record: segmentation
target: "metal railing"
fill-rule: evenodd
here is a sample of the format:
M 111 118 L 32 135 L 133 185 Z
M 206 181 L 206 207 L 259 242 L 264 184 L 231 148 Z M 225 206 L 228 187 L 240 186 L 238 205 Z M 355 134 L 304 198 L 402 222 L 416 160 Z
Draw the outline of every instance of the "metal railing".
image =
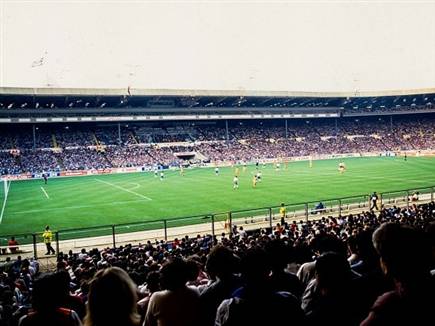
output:
M 53 231 L 53 246 L 57 252 L 87 247 L 97 248 L 106 247 L 116 247 L 127 243 L 136 244 L 142 243 L 148 240 L 165 240 L 200 234 L 210 234 L 214 236 L 220 233 L 230 231 L 234 225 L 243 226 L 247 229 L 271 228 L 281 220 L 280 210 L 281 206 L 266 207 L 207 214 L 158 220 L 119 224 L 114 224 L 91 227 L 60 230 Z M 285 204 L 286 212 L 286 221 L 314 220 L 326 216 L 337 216 L 370 209 L 370 194 L 289 204 Z M 406 206 L 428 202 L 434 200 L 435 186 L 424 187 L 379 193 L 378 207 Z M 0 235 L 0 254 L 13 254 L 7 244 L 9 239 L 13 236 L 18 240 L 20 252 L 15 254 L 31 255 L 36 258 L 46 251 L 41 232 L 13 235 Z M 321 210 L 315 208 L 320 201 L 325 205 Z

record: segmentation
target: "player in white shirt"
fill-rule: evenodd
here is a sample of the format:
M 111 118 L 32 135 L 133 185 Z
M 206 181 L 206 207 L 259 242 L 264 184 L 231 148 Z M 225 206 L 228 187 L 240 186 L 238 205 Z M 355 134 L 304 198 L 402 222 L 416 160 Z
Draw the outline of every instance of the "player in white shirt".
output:
M 346 167 L 344 163 L 345 162 L 340 162 L 339 165 L 339 170 L 340 174 L 343 174 L 345 172 L 346 168 Z
M 256 175 L 258 183 L 259 182 L 263 181 L 262 180 L 262 175 L 261 171 L 258 171 Z
M 160 173 L 160 180 L 163 181 L 164 177 L 164 173 L 162 170 Z
M 215 169 L 215 175 L 218 176 L 219 174 L 219 169 L 217 166 Z
M 237 176 L 234 176 L 233 181 L 233 189 L 238 189 L 239 187 L 239 180 Z

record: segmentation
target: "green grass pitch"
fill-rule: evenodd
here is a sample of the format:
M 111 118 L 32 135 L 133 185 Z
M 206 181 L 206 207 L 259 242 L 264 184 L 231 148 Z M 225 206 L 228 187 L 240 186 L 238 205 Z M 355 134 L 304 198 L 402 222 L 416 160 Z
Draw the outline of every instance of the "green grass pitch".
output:
M 256 188 L 252 188 L 252 176 L 256 166 L 248 166 L 245 173 L 240 166 L 240 188 L 233 191 L 232 182 L 234 168 L 221 168 L 219 176 L 215 175 L 214 168 L 185 169 L 185 175 L 181 176 L 178 171 L 166 171 L 164 181 L 154 177 L 153 172 L 50 179 L 46 186 L 42 180 L 18 181 L 12 182 L 3 218 L 0 227 L 0 234 L 5 235 L 41 232 L 48 223 L 53 230 L 58 230 L 143 221 L 153 221 L 162 219 L 278 205 L 282 202 L 289 203 L 314 202 L 325 199 L 396 190 L 416 188 L 435 185 L 435 158 L 424 157 L 418 158 L 410 158 L 405 162 L 403 158 L 385 157 L 344 159 L 348 171 L 341 175 L 338 172 L 338 159 L 314 161 L 314 165 L 311 169 L 306 162 L 290 162 L 287 169 L 282 165 L 280 171 L 276 171 L 271 164 L 261 168 L 263 180 Z M 171 226 L 184 224 L 175 220 Z M 163 226 L 157 222 L 154 227 Z

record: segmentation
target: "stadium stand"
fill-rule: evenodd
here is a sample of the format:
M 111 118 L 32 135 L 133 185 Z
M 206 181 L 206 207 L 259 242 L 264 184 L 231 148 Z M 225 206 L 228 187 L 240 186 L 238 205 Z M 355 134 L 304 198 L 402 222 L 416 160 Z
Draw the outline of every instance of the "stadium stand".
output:
M 375 325 L 384 324 L 409 325 L 417 319 L 420 325 L 432 325 L 434 321 L 431 308 L 435 302 L 434 281 L 430 273 L 435 267 L 435 261 L 429 243 L 434 223 L 435 202 L 407 208 L 392 207 L 378 213 L 368 212 L 336 218 L 329 217 L 316 221 L 286 223 L 283 228 L 269 229 L 247 232 L 235 230 L 233 234 L 214 237 L 206 235 L 169 241 L 150 242 L 136 247 L 130 246 L 59 254 L 55 274 L 40 274 L 38 261 L 18 258 L 15 262 L 8 260 L 0 266 L 2 272 L 0 306 L 1 322 L 5 325 L 17 325 L 19 319 L 27 320 L 41 318 L 45 323 L 65 309 L 73 309 L 69 316 L 74 320 L 84 317 L 84 302 L 91 300 L 85 320 L 97 318 L 109 301 L 116 305 L 99 317 L 103 320 L 132 317 L 132 325 L 139 325 L 137 311 L 146 326 L 176 320 L 178 325 L 228 325 L 237 324 L 262 325 L 270 319 L 285 324 L 295 322 L 299 325 L 321 325 L 327 320 L 337 325 Z M 39 300 L 49 294 L 50 299 L 44 307 Z M 125 290 L 111 291 L 116 282 Z M 178 309 L 179 305 L 166 303 L 184 301 L 183 309 Z M 97 281 L 104 275 L 113 281 Z M 32 303 L 37 312 L 29 315 Z M 38 312 L 46 307 L 53 313 Z M 275 307 L 280 307 L 279 313 L 272 313 Z M 160 274 L 160 282 L 153 281 Z
M 23 131 L 18 132 L 8 128 L 0 132 L 0 137 L 5 140 L 0 157 L 3 174 L 33 173 L 47 171 L 97 169 L 116 167 L 153 166 L 157 164 L 167 166 L 178 166 L 182 161 L 173 154 L 180 151 L 198 152 L 208 161 L 227 161 L 242 162 L 267 159 L 313 155 L 347 153 L 388 152 L 431 149 L 435 147 L 435 130 L 434 117 L 430 115 L 396 118 L 392 127 L 388 121 L 370 118 L 344 119 L 336 128 L 334 123 L 326 121 L 307 120 L 288 123 L 287 138 L 284 126 L 277 126 L 277 122 L 234 122 L 229 131 L 229 141 L 225 141 L 226 129 L 218 124 L 202 126 L 173 125 L 170 129 L 154 128 L 141 124 L 132 125 L 122 128 L 121 144 L 118 143 L 117 127 L 96 127 L 90 131 L 88 126 L 84 125 L 66 129 L 62 126 L 46 128 L 39 127 L 36 148 L 32 144 L 30 130 L 28 135 Z M 97 151 L 100 145 L 108 145 L 104 151 Z M 164 147 L 158 146 L 159 142 L 170 143 Z M 179 146 L 180 141 L 185 143 L 184 147 Z

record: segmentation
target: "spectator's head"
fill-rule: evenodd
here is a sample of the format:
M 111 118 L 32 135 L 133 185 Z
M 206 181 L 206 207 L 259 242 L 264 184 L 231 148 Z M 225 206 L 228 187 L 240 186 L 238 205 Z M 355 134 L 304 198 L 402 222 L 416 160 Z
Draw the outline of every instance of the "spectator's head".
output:
M 53 312 L 57 308 L 58 308 L 62 300 L 62 290 L 60 285 L 59 278 L 55 274 L 50 273 L 41 275 L 34 283 L 33 288 L 32 299 L 33 307 L 36 311 L 42 314 L 49 314 Z
M 358 252 L 358 241 L 356 236 L 350 236 L 347 240 L 347 245 L 348 249 L 351 254 L 357 254 Z
M 337 289 L 340 289 L 343 285 L 347 284 L 347 281 L 350 280 L 351 275 L 351 271 L 350 266 L 348 262 L 345 257 L 335 252 L 326 252 L 318 257 L 315 262 L 316 274 L 316 279 L 320 289 L 324 293 L 330 293 Z
M 186 265 L 188 276 L 188 281 L 192 282 L 196 281 L 199 275 L 201 268 L 199 262 L 198 262 L 194 259 L 190 258 L 186 260 Z
M 149 291 L 149 292 L 153 293 L 160 290 L 160 273 L 156 271 L 151 271 L 153 272 L 149 272 L 146 278 L 147 288 Z
M 268 255 L 270 259 L 271 266 L 274 273 L 280 271 L 284 271 L 291 258 L 291 247 L 287 245 L 281 240 L 275 239 L 266 244 L 265 250 Z
M 24 259 L 22 263 L 22 268 L 28 268 L 30 265 L 30 263 L 28 259 Z
M 317 235 L 313 240 L 311 244 L 313 251 L 320 255 L 327 252 L 335 252 L 342 255 L 342 256 L 346 256 L 346 248 L 344 244 L 341 240 L 336 237 L 331 235 L 327 235 L 322 233 L 322 234 Z
M 369 265 L 373 267 L 374 265 L 378 265 L 377 263 L 378 259 L 378 255 L 373 245 L 372 239 L 373 231 L 372 229 L 367 229 L 358 233 L 356 237 L 357 247 L 359 257 L 367 266 Z
M 231 249 L 220 245 L 213 247 L 207 258 L 206 267 L 207 272 L 212 278 L 217 277 L 221 279 L 226 278 L 230 276 L 235 272 L 238 259 L 235 257 Z
M 373 243 L 376 250 L 380 256 L 381 268 L 386 275 L 403 284 L 419 280 L 424 275 L 429 273 L 430 265 L 430 256 L 429 247 L 426 243 L 425 238 L 416 230 L 410 227 L 404 225 L 391 223 L 384 223 L 373 233 Z
M 161 287 L 164 289 L 171 290 L 171 291 L 179 289 L 185 287 L 187 282 L 191 276 L 189 268 L 187 264 L 183 259 L 179 258 L 172 258 L 171 260 L 163 265 L 161 271 Z
M 90 284 L 88 299 L 87 312 L 85 319 L 85 326 L 108 325 L 137 325 L 139 320 L 136 310 L 137 295 L 136 292 L 136 286 L 125 271 L 117 267 L 112 267 L 106 269 L 100 270 L 93 279 Z
M 248 286 L 261 287 L 267 282 L 271 269 L 270 259 L 266 252 L 262 249 L 258 247 L 252 247 L 246 251 L 245 255 L 242 256 L 241 261 L 241 273 L 244 280 Z
M 66 270 L 62 269 L 55 273 L 55 277 L 57 280 L 58 285 L 59 287 L 59 291 L 65 295 L 68 296 L 70 291 L 70 286 L 71 278 L 69 274 Z

